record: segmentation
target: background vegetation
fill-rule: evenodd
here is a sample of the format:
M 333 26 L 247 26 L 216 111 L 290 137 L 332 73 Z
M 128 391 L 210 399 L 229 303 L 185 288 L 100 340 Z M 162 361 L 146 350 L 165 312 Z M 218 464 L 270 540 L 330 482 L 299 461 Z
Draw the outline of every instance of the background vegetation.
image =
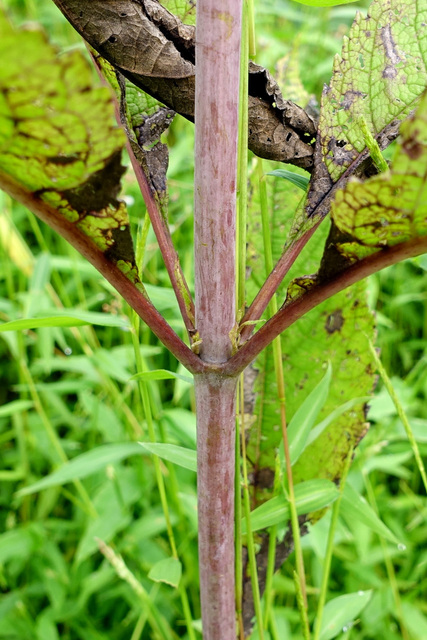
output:
M 107 466 L 97 470 L 97 460 L 89 457 L 79 479 L 29 495 L 16 493 L 55 470 L 62 462 L 95 447 L 147 440 L 153 431 L 157 440 L 195 448 L 195 423 L 191 382 L 184 378 L 141 382 L 130 379 L 138 371 L 165 369 L 186 375 L 146 328 L 140 327 L 140 345 L 135 359 L 135 321 L 130 310 L 93 268 L 62 240 L 19 205 L 0 192 L 0 321 L 53 313 L 62 308 L 104 313 L 101 327 L 45 328 L 0 333 L 0 638 L 22 640 L 81 640 L 200 637 L 197 566 L 196 478 L 193 472 L 156 460 L 147 452 L 118 459 L 109 458 L 116 449 L 105 449 Z M 372 589 L 373 596 L 353 629 L 343 629 L 339 637 L 355 639 L 427 639 L 427 551 L 426 496 L 405 433 L 392 401 L 380 381 L 370 406 L 371 429 L 359 447 L 350 473 L 353 486 L 357 487 L 400 541 L 398 546 L 384 541 L 356 518 L 340 520 L 329 588 L 332 596 Z M 382 359 L 413 428 L 422 453 L 427 454 L 427 257 L 396 265 L 369 280 L 369 301 L 377 313 L 378 339 Z M 338 51 L 357 9 L 365 9 L 367 1 L 332 9 L 309 9 L 285 0 L 265 0 L 256 6 L 258 62 L 273 69 L 277 61 L 290 52 L 299 64 L 301 79 L 307 92 L 319 98 L 323 83 L 330 79 L 333 54 Z M 171 151 L 169 174 L 171 225 L 187 278 L 192 282 L 192 125 L 177 117 L 167 135 Z M 61 49 L 84 46 L 50 0 L 7 0 L 4 4 L 16 24 L 37 19 Z M 143 273 L 152 300 L 180 333 L 184 332 L 153 235 L 149 230 Z M 299 640 L 300 634 L 292 574 L 292 556 L 274 579 L 275 638 Z M 309 596 L 315 609 L 330 516 L 326 515 L 303 540 Z M 175 544 L 184 569 L 179 588 L 152 580 L 159 562 L 170 557 Z M 123 181 L 135 234 L 144 228 L 144 207 L 133 177 L 129 172 Z M 122 566 L 114 567 L 99 550 L 96 538 L 103 540 L 122 556 L 132 574 L 126 574 Z M 278 168 L 265 162 L 264 171 Z

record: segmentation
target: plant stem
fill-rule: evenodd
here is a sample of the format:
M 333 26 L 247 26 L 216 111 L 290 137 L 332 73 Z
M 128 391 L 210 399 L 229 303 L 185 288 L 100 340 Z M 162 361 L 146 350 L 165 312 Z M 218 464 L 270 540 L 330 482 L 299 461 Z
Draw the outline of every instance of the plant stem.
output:
M 242 453 L 243 489 L 243 503 L 245 516 L 247 535 L 247 548 L 254 608 L 256 618 L 258 635 L 260 640 L 264 640 L 264 628 L 261 605 L 261 598 L 258 578 L 258 574 L 254 540 L 251 525 L 250 508 L 249 485 L 246 456 L 244 401 L 243 377 L 242 375 L 240 385 L 240 399 L 239 397 L 240 411 L 241 441 Z
M 371 341 L 369 341 L 369 348 L 380 375 L 394 405 L 401 421 L 403 425 L 414 455 L 416 462 L 425 489 L 427 492 L 427 477 L 426 472 L 419 448 L 407 416 L 389 377 Z
M 200 356 L 207 363 L 223 366 L 230 356 L 232 347 L 230 333 L 235 324 L 235 250 L 237 158 L 239 98 L 240 48 L 242 0 L 198 0 L 196 24 L 195 153 L 195 194 L 194 219 L 196 327 L 201 340 Z M 203 640 L 235 640 L 234 540 L 235 416 L 236 377 L 230 378 L 214 373 L 207 372 L 195 376 L 198 452 L 198 503 L 200 580 Z
M 158 242 L 160 251 L 176 296 L 183 320 L 190 338 L 193 338 L 196 332 L 194 324 L 195 320 L 194 313 L 194 306 L 189 289 L 180 265 L 179 258 L 172 241 L 168 226 L 157 205 L 152 193 L 145 174 L 133 152 L 131 144 L 128 139 L 127 148 L 131 161 L 150 219 L 155 234 Z
M 270 272 L 264 283 L 242 319 L 241 324 L 258 320 L 262 315 L 288 272 L 303 249 L 318 227 L 321 221 L 310 229 L 300 238 L 288 246 L 275 266 L 272 265 Z M 241 334 L 241 343 L 248 339 L 254 328 L 254 324 L 250 324 L 243 327 Z
M 116 265 L 112 263 L 98 247 L 73 224 L 64 217 L 58 215 L 58 211 L 15 181 L 7 173 L 0 172 L 0 188 L 29 209 L 42 220 L 61 235 L 85 257 L 106 279 L 122 296 L 156 335 L 159 339 L 184 366 L 193 373 L 202 371 L 205 367 L 201 361 L 177 335 L 151 303 L 119 269 Z
M 240 437 L 239 430 L 236 428 L 235 463 L 235 588 L 236 610 L 237 619 L 238 623 L 239 639 L 244 640 L 244 628 L 242 607 L 243 587 L 242 538 L 241 528 L 242 510 L 242 493 L 241 484 L 242 486 L 240 463 Z
M 353 456 L 353 445 L 348 453 L 340 483 L 340 491 L 339 496 L 332 507 L 332 515 L 328 533 L 327 547 L 323 567 L 322 579 L 319 597 L 315 624 L 314 629 L 314 636 L 313 640 L 319 640 L 320 636 L 323 613 L 326 600 L 332 558 L 334 546 L 334 539 L 342 496 Z
M 303 627 L 308 629 L 307 614 L 307 605 L 305 571 L 300 536 L 299 523 L 295 501 L 293 477 L 290 457 L 286 413 L 286 402 L 281 338 L 279 335 L 272 343 L 279 406 L 280 410 L 280 420 L 286 463 L 286 468 L 289 496 L 289 504 L 297 570 L 297 578 L 301 595 L 301 612 Z M 262 160 L 258 159 L 257 166 L 259 181 L 260 199 L 264 250 L 266 273 L 270 272 L 273 264 L 272 245 L 269 219 L 268 214 L 268 201 L 266 185 L 263 173 Z M 269 306 L 269 315 L 273 316 L 277 311 L 277 299 L 273 293 Z M 266 599 L 271 597 L 266 593 Z M 270 575 L 272 569 L 270 564 Z
M 237 301 L 238 315 L 242 316 L 245 308 L 246 264 L 247 209 L 248 193 L 247 185 L 248 151 L 248 85 L 249 81 L 248 66 L 249 47 L 247 5 L 244 1 L 242 16 L 242 35 L 241 44 L 240 77 L 239 120 L 238 174 L 237 172 L 238 190 L 237 231 L 237 252 L 236 256 L 237 288 Z
M 314 286 L 299 298 L 281 307 L 277 314 L 261 327 L 254 336 L 250 338 L 226 364 L 222 369 L 223 375 L 235 375 L 243 371 L 272 340 L 312 309 L 327 299 L 355 283 L 376 272 L 400 261 L 420 255 L 427 252 L 427 236 L 424 236 L 383 249 L 370 256 L 359 261 L 321 284 Z
M 221 377 L 215 374 L 195 375 L 198 452 L 198 505 L 200 582 L 203 635 L 204 640 L 235 640 L 236 635 L 235 624 L 234 557 L 234 484 L 235 462 L 235 399 L 236 379 Z

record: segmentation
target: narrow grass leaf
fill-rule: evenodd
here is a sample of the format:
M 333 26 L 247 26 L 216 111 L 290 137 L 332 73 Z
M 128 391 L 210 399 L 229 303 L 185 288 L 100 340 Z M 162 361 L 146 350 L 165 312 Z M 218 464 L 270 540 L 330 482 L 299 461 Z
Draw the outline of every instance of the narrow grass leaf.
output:
M 329 363 L 326 374 L 314 389 L 306 398 L 294 415 L 288 426 L 288 433 L 291 462 L 292 466 L 298 460 L 301 454 L 305 449 L 310 432 L 314 425 L 318 416 L 326 401 L 328 396 L 332 372 L 332 368 Z M 284 462 L 283 444 L 281 444 L 280 451 L 281 458 Z
M 156 455 L 161 458 L 195 472 L 197 471 L 197 451 L 171 444 L 163 443 L 155 443 L 141 442 L 138 444 L 151 453 Z
M 29 400 L 14 400 L 0 407 L 0 417 L 7 417 L 17 413 L 25 411 L 29 409 L 33 406 L 33 402 Z
M 191 384 L 193 384 L 194 381 L 192 377 L 180 374 L 170 371 L 162 369 L 148 371 L 144 372 L 140 372 L 132 376 L 131 380 L 137 379 L 145 381 L 156 380 L 179 379 Z
M 325 606 L 323 616 L 323 621 L 320 633 L 320 640 L 329 640 L 335 637 L 343 631 L 344 627 L 349 626 L 365 607 L 371 599 L 372 591 L 361 591 L 337 597 L 329 601 Z
M 424 464 L 417 442 L 405 411 L 402 404 L 384 367 L 371 341 L 369 341 L 369 348 L 377 366 L 378 371 L 391 398 L 394 404 L 399 417 L 403 425 L 410 444 L 426 491 L 427 491 L 427 476 Z M 426 106 L 427 104 L 427 93 L 426 95 Z
M 356 520 L 362 523 L 379 535 L 398 545 L 398 540 L 392 532 L 380 519 L 364 498 L 350 485 L 347 483 L 344 489 L 340 511 L 341 515 L 348 521 Z
M 0 332 L 33 329 L 43 327 L 71 327 L 87 325 L 96 325 L 114 327 L 130 328 L 129 321 L 125 318 L 110 314 L 93 312 L 80 311 L 76 311 L 69 309 L 64 309 L 62 313 L 58 311 L 48 316 L 32 318 L 24 318 L 0 324 Z
M 24 496 L 55 486 L 61 485 L 74 480 L 81 479 L 99 471 L 110 464 L 116 463 L 130 456 L 137 455 L 141 455 L 141 450 L 138 443 L 125 443 L 121 444 L 114 444 L 104 445 L 80 455 L 66 463 L 56 471 L 39 481 L 17 492 L 17 496 Z
M 295 487 L 295 499 L 298 515 L 314 512 L 327 506 L 334 502 L 339 497 L 339 491 L 336 485 L 332 481 L 324 479 L 317 479 L 299 483 Z M 290 512 L 288 499 L 283 495 L 279 495 L 266 502 L 254 510 L 251 514 L 251 525 L 252 531 L 268 528 L 273 525 L 285 523 L 290 517 Z M 242 519 L 242 533 L 247 533 L 246 524 L 246 520 Z
M 277 176 L 275 177 L 280 177 L 290 182 L 298 187 L 302 190 L 307 192 L 309 180 L 306 176 L 300 175 L 292 171 L 287 170 L 283 169 L 279 169 L 267 173 L 266 175 Z
M 162 582 L 168 584 L 173 587 L 178 587 L 182 573 L 182 566 L 180 561 L 176 558 L 170 557 L 157 562 L 151 569 L 148 575 L 149 578 L 155 582 Z

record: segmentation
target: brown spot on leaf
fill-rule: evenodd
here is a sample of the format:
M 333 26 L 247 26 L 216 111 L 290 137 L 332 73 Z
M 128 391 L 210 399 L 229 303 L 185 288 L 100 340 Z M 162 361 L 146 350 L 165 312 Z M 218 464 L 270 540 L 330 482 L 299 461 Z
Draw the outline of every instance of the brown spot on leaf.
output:
M 255 476 L 254 483 L 257 488 L 261 489 L 272 488 L 274 484 L 274 478 L 275 474 L 273 469 L 266 467 L 256 471 Z
M 104 167 L 97 172 L 91 175 L 89 179 L 82 185 L 74 189 L 66 190 L 62 193 L 73 208 L 80 213 L 90 211 L 100 211 L 105 208 L 110 204 L 116 205 L 121 186 L 120 181 L 122 176 L 126 169 L 121 164 L 121 153 L 120 151 L 113 154 Z
M 414 132 L 414 137 L 405 140 L 402 146 L 404 151 L 412 160 L 416 160 L 422 155 L 423 151 L 423 145 L 419 141 L 419 131 Z
M 342 139 L 337 140 L 333 136 L 328 143 L 328 156 L 332 158 L 335 165 L 339 166 L 343 166 L 350 165 L 352 161 L 356 158 L 358 154 L 356 150 L 352 147 L 348 148 L 349 146 L 346 141 Z
M 351 90 L 347 90 L 349 91 L 346 91 L 341 101 L 341 105 L 344 110 L 349 110 L 354 102 L 357 98 L 362 98 L 366 96 L 366 94 L 360 91 Z
M 331 334 L 337 331 L 340 331 L 344 323 L 344 320 L 341 309 L 338 309 L 328 316 L 325 324 L 325 328 L 328 333 Z
M 133 243 L 129 227 L 129 225 L 124 225 L 121 227 L 114 228 L 108 231 L 111 235 L 112 241 L 111 247 L 105 252 L 106 257 L 110 260 L 115 263 L 120 260 L 128 261 L 131 267 L 134 263 L 134 252 Z

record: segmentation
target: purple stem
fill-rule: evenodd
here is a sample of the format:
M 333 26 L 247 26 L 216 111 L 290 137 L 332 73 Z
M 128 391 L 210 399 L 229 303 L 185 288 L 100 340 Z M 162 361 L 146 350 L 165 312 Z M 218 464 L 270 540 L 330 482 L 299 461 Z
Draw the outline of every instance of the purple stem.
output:
M 199 530 L 198 535 L 201 605 L 204 640 L 236 640 L 235 611 L 234 518 L 234 489 L 235 403 L 236 378 L 223 377 L 216 374 L 195 375 L 195 385 L 197 421 L 198 475 L 198 512 Z
M 271 273 L 269 275 L 241 321 L 241 326 L 246 322 L 259 320 L 280 285 L 302 250 L 314 233 L 322 220 L 320 220 L 316 225 L 311 228 L 301 237 L 290 245 L 284 252 Z M 242 344 L 247 341 L 254 329 L 254 324 L 244 326 L 240 334 L 240 343 Z
M 195 282 L 196 326 L 202 339 L 200 354 L 203 361 L 220 370 L 232 354 L 230 332 L 235 324 L 235 246 L 239 73 L 242 0 L 198 0 L 196 34 L 195 145 Z M 196 375 L 195 391 L 197 412 L 198 450 L 199 554 L 203 640 L 235 640 L 236 634 L 234 603 L 234 482 L 235 394 L 236 380 L 213 374 Z
M 159 245 L 159 248 L 178 302 L 182 317 L 190 339 L 193 338 L 196 332 L 195 327 L 195 315 L 194 304 L 186 281 L 180 265 L 179 258 L 172 241 L 168 227 L 161 213 L 153 196 L 145 174 L 134 155 L 131 145 L 128 140 L 127 148 L 132 164 L 147 210 L 151 223 Z
M 199 373 L 206 370 L 206 366 L 176 334 L 151 303 L 119 269 L 116 265 L 106 258 L 104 253 L 84 234 L 73 224 L 64 217 L 59 215 L 57 210 L 49 205 L 17 183 L 11 177 L 4 173 L 0 173 L 0 188 L 25 206 L 62 236 L 84 256 L 114 287 L 152 330 L 161 341 L 188 370 L 193 373 Z
M 324 283 L 316 285 L 296 300 L 282 306 L 279 311 L 248 340 L 242 347 L 221 369 L 223 374 L 233 376 L 242 372 L 257 356 L 268 345 L 280 334 L 301 317 L 327 299 L 368 276 L 405 259 L 412 258 L 427 252 L 427 235 L 387 248 L 383 249 L 351 266 Z

